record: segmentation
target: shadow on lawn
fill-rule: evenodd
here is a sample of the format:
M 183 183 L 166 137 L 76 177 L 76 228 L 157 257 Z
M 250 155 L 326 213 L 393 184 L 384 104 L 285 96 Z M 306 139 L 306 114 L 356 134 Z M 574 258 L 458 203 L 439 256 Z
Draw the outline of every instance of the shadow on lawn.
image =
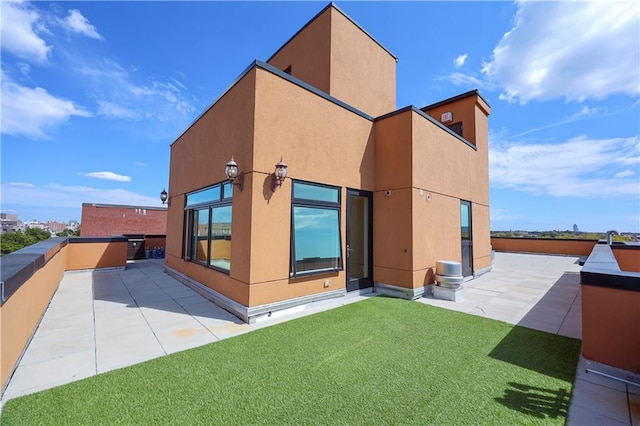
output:
M 552 377 L 569 383 L 573 382 L 580 349 L 580 340 L 519 326 L 514 326 L 511 330 L 493 349 L 487 356 L 495 359 Z
M 549 418 L 555 419 L 560 418 L 566 418 L 570 399 L 570 393 L 568 390 L 561 388 L 554 390 L 531 386 L 510 382 L 509 384 L 512 388 L 506 389 L 503 397 L 495 398 L 495 401 L 509 408 L 540 419 Z

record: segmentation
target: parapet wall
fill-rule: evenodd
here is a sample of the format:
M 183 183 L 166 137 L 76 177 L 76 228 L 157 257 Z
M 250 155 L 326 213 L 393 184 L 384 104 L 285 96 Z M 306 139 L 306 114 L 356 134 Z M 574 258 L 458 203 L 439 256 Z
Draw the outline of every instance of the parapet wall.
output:
M 4 391 L 12 374 L 17 366 L 64 274 L 68 270 L 108 268 L 122 268 L 126 267 L 127 239 L 123 237 L 107 237 L 81 238 L 53 238 L 22 249 L 13 253 L 0 257 L 0 334 L 0 393 Z
M 596 240 L 574 239 L 533 238 L 509 237 L 491 237 L 491 243 L 493 250 L 501 252 L 509 252 L 532 253 L 585 256 L 589 255 L 598 241 Z
M 636 374 L 640 374 L 640 272 L 622 270 L 611 248 L 616 247 L 605 244 L 597 244 L 581 270 L 583 356 L 588 360 Z M 640 258 L 640 246 L 629 246 L 625 251 L 632 252 L 636 259 Z M 627 252 L 628 258 L 633 256 Z

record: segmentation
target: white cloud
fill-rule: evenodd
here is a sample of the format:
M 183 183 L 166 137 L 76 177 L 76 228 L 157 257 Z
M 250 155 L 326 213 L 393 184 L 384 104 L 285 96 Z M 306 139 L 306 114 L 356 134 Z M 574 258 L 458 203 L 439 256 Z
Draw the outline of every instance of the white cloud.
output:
M 103 171 L 99 172 L 84 173 L 83 176 L 100 179 L 107 180 L 122 182 L 130 182 L 131 180 L 130 176 L 121 175 L 108 171 Z
M 137 81 L 140 77 L 136 68 L 132 67 L 127 68 L 109 59 L 99 61 L 99 66 L 83 64 L 75 68 L 79 73 L 87 78 L 87 82 L 98 105 L 98 114 L 106 117 L 131 120 L 154 119 L 161 121 L 168 121 L 173 120 L 177 117 L 184 117 L 196 111 L 196 101 L 183 84 L 174 79 L 169 81 L 149 80 L 142 84 Z
M 640 2 L 551 2 L 519 1 L 513 29 L 505 34 L 494 50 L 491 60 L 483 65 L 483 73 L 504 90 L 500 98 L 512 102 L 526 103 L 530 101 L 563 98 L 568 101 L 582 101 L 586 99 L 602 99 L 613 94 L 640 95 L 640 39 L 638 35 L 640 24 Z
M 12 135 L 23 135 L 34 138 L 46 138 L 46 130 L 64 123 L 72 116 L 88 117 L 92 115 L 80 106 L 75 105 L 72 101 L 56 97 L 50 94 L 44 89 L 39 87 L 31 88 L 19 85 L 11 80 L 6 73 L 2 72 L 2 82 L 1 86 L 2 104 L 1 133 Z
M 20 1 L 2 1 L 0 6 L 1 8 L 1 46 L 3 50 L 6 50 L 22 58 L 38 62 L 42 62 L 46 61 L 52 48 L 40 36 L 37 32 L 46 32 L 43 26 L 41 15 L 35 10 L 30 7 L 28 3 Z
M 149 206 L 162 206 L 158 196 L 149 196 L 121 189 L 107 189 L 82 186 L 69 186 L 52 183 L 50 184 L 25 187 L 2 184 L 2 203 L 8 205 L 13 205 L 56 208 L 71 208 L 80 209 L 83 203 L 94 203 L 117 204 Z
M 461 87 L 470 86 L 475 88 L 479 88 L 487 90 L 492 90 L 496 87 L 492 83 L 485 79 L 476 77 L 475 76 L 458 72 L 454 72 L 446 76 L 439 77 L 435 80 L 445 80 L 450 82 L 455 85 Z
M 614 178 L 619 178 L 630 177 L 635 175 L 635 172 L 631 170 L 625 170 L 620 172 L 619 172 L 614 175 Z
M 69 10 L 69 14 L 64 20 L 65 27 L 76 33 L 84 34 L 85 36 L 96 39 L 103 39 L 97 31 L 94 25 L 89 22 L 86 17 L 83 16 L 80 11 L 76 9 L 71 9 L 73 10 Z
M 585 105 L 577 112 L 569 116 L 567 116 L 558 121 L 548 124 L 530 129 L 515 135 L 510 136 L 511 139 L 515 139 L 527 135 L 540 131 L 558 127 L 585 119 L 600 114 L 600 110 L 596 108 L 591 108 Z M 507 137 L 507 133 L 503 133 L 499 138 L 499 139 L 494 136 L 493 140 L 498 141 Z
M 107 101 L 101 100 L 97 100 L 98 106 L 97 114 L 108 118 L 123 119 L 136 119 L 140 118 L 138 112 L 123 105 L 118 104 L 114 102 Z
M 135 165 L 139 167 L 146 167 L 147 165 L 146 163 L 142 162 L 135 162 Z
M 34 185 L 30 183 L 18 182 L 9 182 L 8 185 L 12 186 L 29 188 L 30 187 L 34 187 Z
M 464 65 L 465 62 L 468 56 L 468 54 L 464 53 L 466 54 L 460 55 L 454 60 L 454 64 L 456 68 L 459 68 Z
M 620 169 L 628 163 L 629 158 L 640 158 L 640 148 L 637 137 L 628 138 L 592 139 L 581 137 L 556 144 L 492 143 L 489 151 L 490 171 L 490 182 L 493 187 L 508 188 L 538 194 L 544 194 L 560 197 L 640 196 L 640 186 L 637 179 Z

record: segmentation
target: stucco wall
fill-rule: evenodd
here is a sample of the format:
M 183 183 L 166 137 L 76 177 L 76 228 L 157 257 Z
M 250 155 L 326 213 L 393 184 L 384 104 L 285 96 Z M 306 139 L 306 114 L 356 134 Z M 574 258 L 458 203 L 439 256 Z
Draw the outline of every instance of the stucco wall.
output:
M 555 239 L 511 238 L 491 237 L 491 245 L 495 251 L 531 253 L 556 254 L 569 255 L 585 256 L 590 254 L 597 242 L 596 240 L 579 240 Z
M 291 66 L 291 75 L 326 93 L 330 93 L 330 63 L 331 41 L 331 11 L 327 9 L 298 33 L 281 48 L 273 57 L 269 59 L 268 63 L 283 71 Z
M 92 269 L 110 267 L 126 267 L 127 241 L 122 238 L 104 238 L 90 239 L 80 237 L 67 240 L 61 238 L 48 240 L 28 247 L 20 251 L 4 256 L 2 263 L 6 266 L 11 263 L 9 270 L 15 270 L 8 276 L 3 276 L 4 283 L 11 281 L 14 291 L 4 295 L 6 299 L 0 308 L 0 385 L 3 390 L 29 342 L 60 282 L 65 271 L 77 269 Z M 21 270 L 26 267 L 30 271 L 36 270 L 31 276 L 23 276 Z M 34 254 L 43 256 L 32 264 L 26 259 L 35 259 Z M 20 264 L 16 269 L 16 263 Z
M 290 278 L 291 211 L 292 179 L 341 187 L 341 245 L 345 261 L 347 187 L 374 192 L 374 280 L 410 288 L 420 287 L 431 281 L 436 259 L 461 260 L 460 199 L 472 201 L 475 269 L 490 265 L 487 135 L 475 136 L 476 150 L 411 109 L 375 121 L 304 87 L 263 65 L 256 65 L 191 126 L 173 145 L 171 150 L 169 227 L 167 235 L 167 265 L 246 306 L 255 306 L 301 296 L 345 288 L 346 272 L 342 271 L 305 278 Z M 283 70 L 290 66 L 292 75 L 373 116 L 389 112 L 395 108 L 395 58 L 334 7 L 330 6 L 273 56 L 269 64 Z M 244 191 L 234 190 L 231 253 L 231 271 L 228 275 L 183 260 L 184 216 L 184 194 L 223 181 L 224 164 L 232 155 L 245 173 Z M 273 193 L 270 185 L 275 163 L 282 158 L 288 165 L 288 179 Z M 477 115 L 476 96 L 466 108 L 471 118 L 483 121 L 477 127 L 487 131 L 486 114 Z
M 74 242 L 72 238 L 67 246 L 67 256 L 66 270 L 77 270 L 101 268 L 123 267 L 126 265 L 127 251 L 127 241 L 109 242 Z
M 331 32 L 332 36 L 331 51 L 331 65 L 330 94 L 335 97 L 375 117 L 388 113 L 396 109 L 396 59 L 339 11 L 332 9 L 331 20 Z
M 585 358 L 636 373 L 640 373 L 640 336 L 638 329 L 640 322 L 640 291 L 632 291 L 587 285 L 582 285 L 582 350 Z
M 345 272 L 333 273 L 317 277 L 289 279 L 291 209 L 291 178 L 342 187 L 342 199 L 341 222 L 343 252 L 345 247 L 346 207 L 346 188 L 374 189 L 374 147 L 372 122 L 325 99 L 264 70 L 258 70 L 256 89 L 256 103 L 254 160 L 255 168 L 252 177 L 252 207 L 250 258 L 251 305 L 258 305 L 305 295 L 345 288 Z M 288 165 L 288 179 L 274 194 L 271 190 L 271 175 L 280 156 Z M 324 287 L 324 280 L 330 280 L 330 287 Z
M 40 269 L 36 272 L 25 282 L 18 289 L 0 308 L 1 343 L 0 348 L 0 382 L 4 388 L 22 353 L 34 332 L 52 297 L 65 271 L 69 245 L 63 248 Z
M 617 248 L 613 244 L 611 248 L 621 270 L 624 271 L 636 272 L 640 272 L 640 249 L 634 247 L 633 249 L 629 248 Z
M 409 108 L 404 111 L 377 121 L 375 126 L 376 142 L 376 197 L 374 203 L 375 281 L 411 288 L 416 288 L 432 282 L 436 259 L 461 261 L 460 200 L 472 201 L 472 214 L 474 271 L 490 266 L 488 170 L 488 156 L 486 138 L 481 138 L 476 150 Z
M 168 219 L 166 258 L 167 265 L 211 288 L 246 305 L 248 301 L 249 265 L 249 255 L 251 224 L 251 204 L 254 163 L 253 147 L 256 67 L 245 75 L 209 109 L 183 134 L 175 141 L 171 148 L 170 176 L 169 193 L 171 197 Z M 232 219 L 233 229 L 231 244 L 231 270 L 229 275 L 194 263 L 183 260 L 183 231 L 185 194 L 226 180 L 224 173 L 225 165 L 233 155 L 241 172 L 245 173 L 244 191 L 234 188 Z
M 463 122 L 462 136 L 474 145 L 478 145 L 478 137 L 482 137 L 486 142 L 487 136 L 487 123 L 486 116 L 490 113 L 490 109 L 484 100 L 476 95 L 471 95 L 442 104 L 438 103 L 437 106 L 423 108 L 423 111 L 441 123 L 442 113 L 448 112 L 452 112 L 452 120 L 448 122 L 443 122 L 442 124 L 446 126 L 460 122 Z
M 291 75 L 374 117 L 394 110 L 396 106 L 396 59 L 338 10 L 330 6 L 297 34 L 267 62 L 283 71 L 291 66 Z

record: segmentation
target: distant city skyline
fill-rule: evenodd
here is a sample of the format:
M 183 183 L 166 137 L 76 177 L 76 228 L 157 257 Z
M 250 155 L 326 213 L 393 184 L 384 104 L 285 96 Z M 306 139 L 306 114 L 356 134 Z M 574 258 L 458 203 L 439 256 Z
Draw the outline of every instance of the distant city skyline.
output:
M 254 59 L 266 60 L 327 2 L 35 2 L 0 2 L 2 23 L 2 139 L 1 210 L 31 220 L 80 220 L 83 202 L 161 207 L 159 193 L 168 186 L 170 144 L 201 114 Z M 576 222 L 582 231 L 602 232 L 610 229 L 640 233 L 640 2 L 479 2 L 337 2 L 340 7 L 399 59 L 397 66 L 397 108 L 413 105 L 421 107 L 476 88 L 490 104 L 489 135 L 491 230 L 568 230 Z M 438 158 L 421 159 L 423 166 L 437 173 Z M 288 165 L 293 176 L 297 164 Z

